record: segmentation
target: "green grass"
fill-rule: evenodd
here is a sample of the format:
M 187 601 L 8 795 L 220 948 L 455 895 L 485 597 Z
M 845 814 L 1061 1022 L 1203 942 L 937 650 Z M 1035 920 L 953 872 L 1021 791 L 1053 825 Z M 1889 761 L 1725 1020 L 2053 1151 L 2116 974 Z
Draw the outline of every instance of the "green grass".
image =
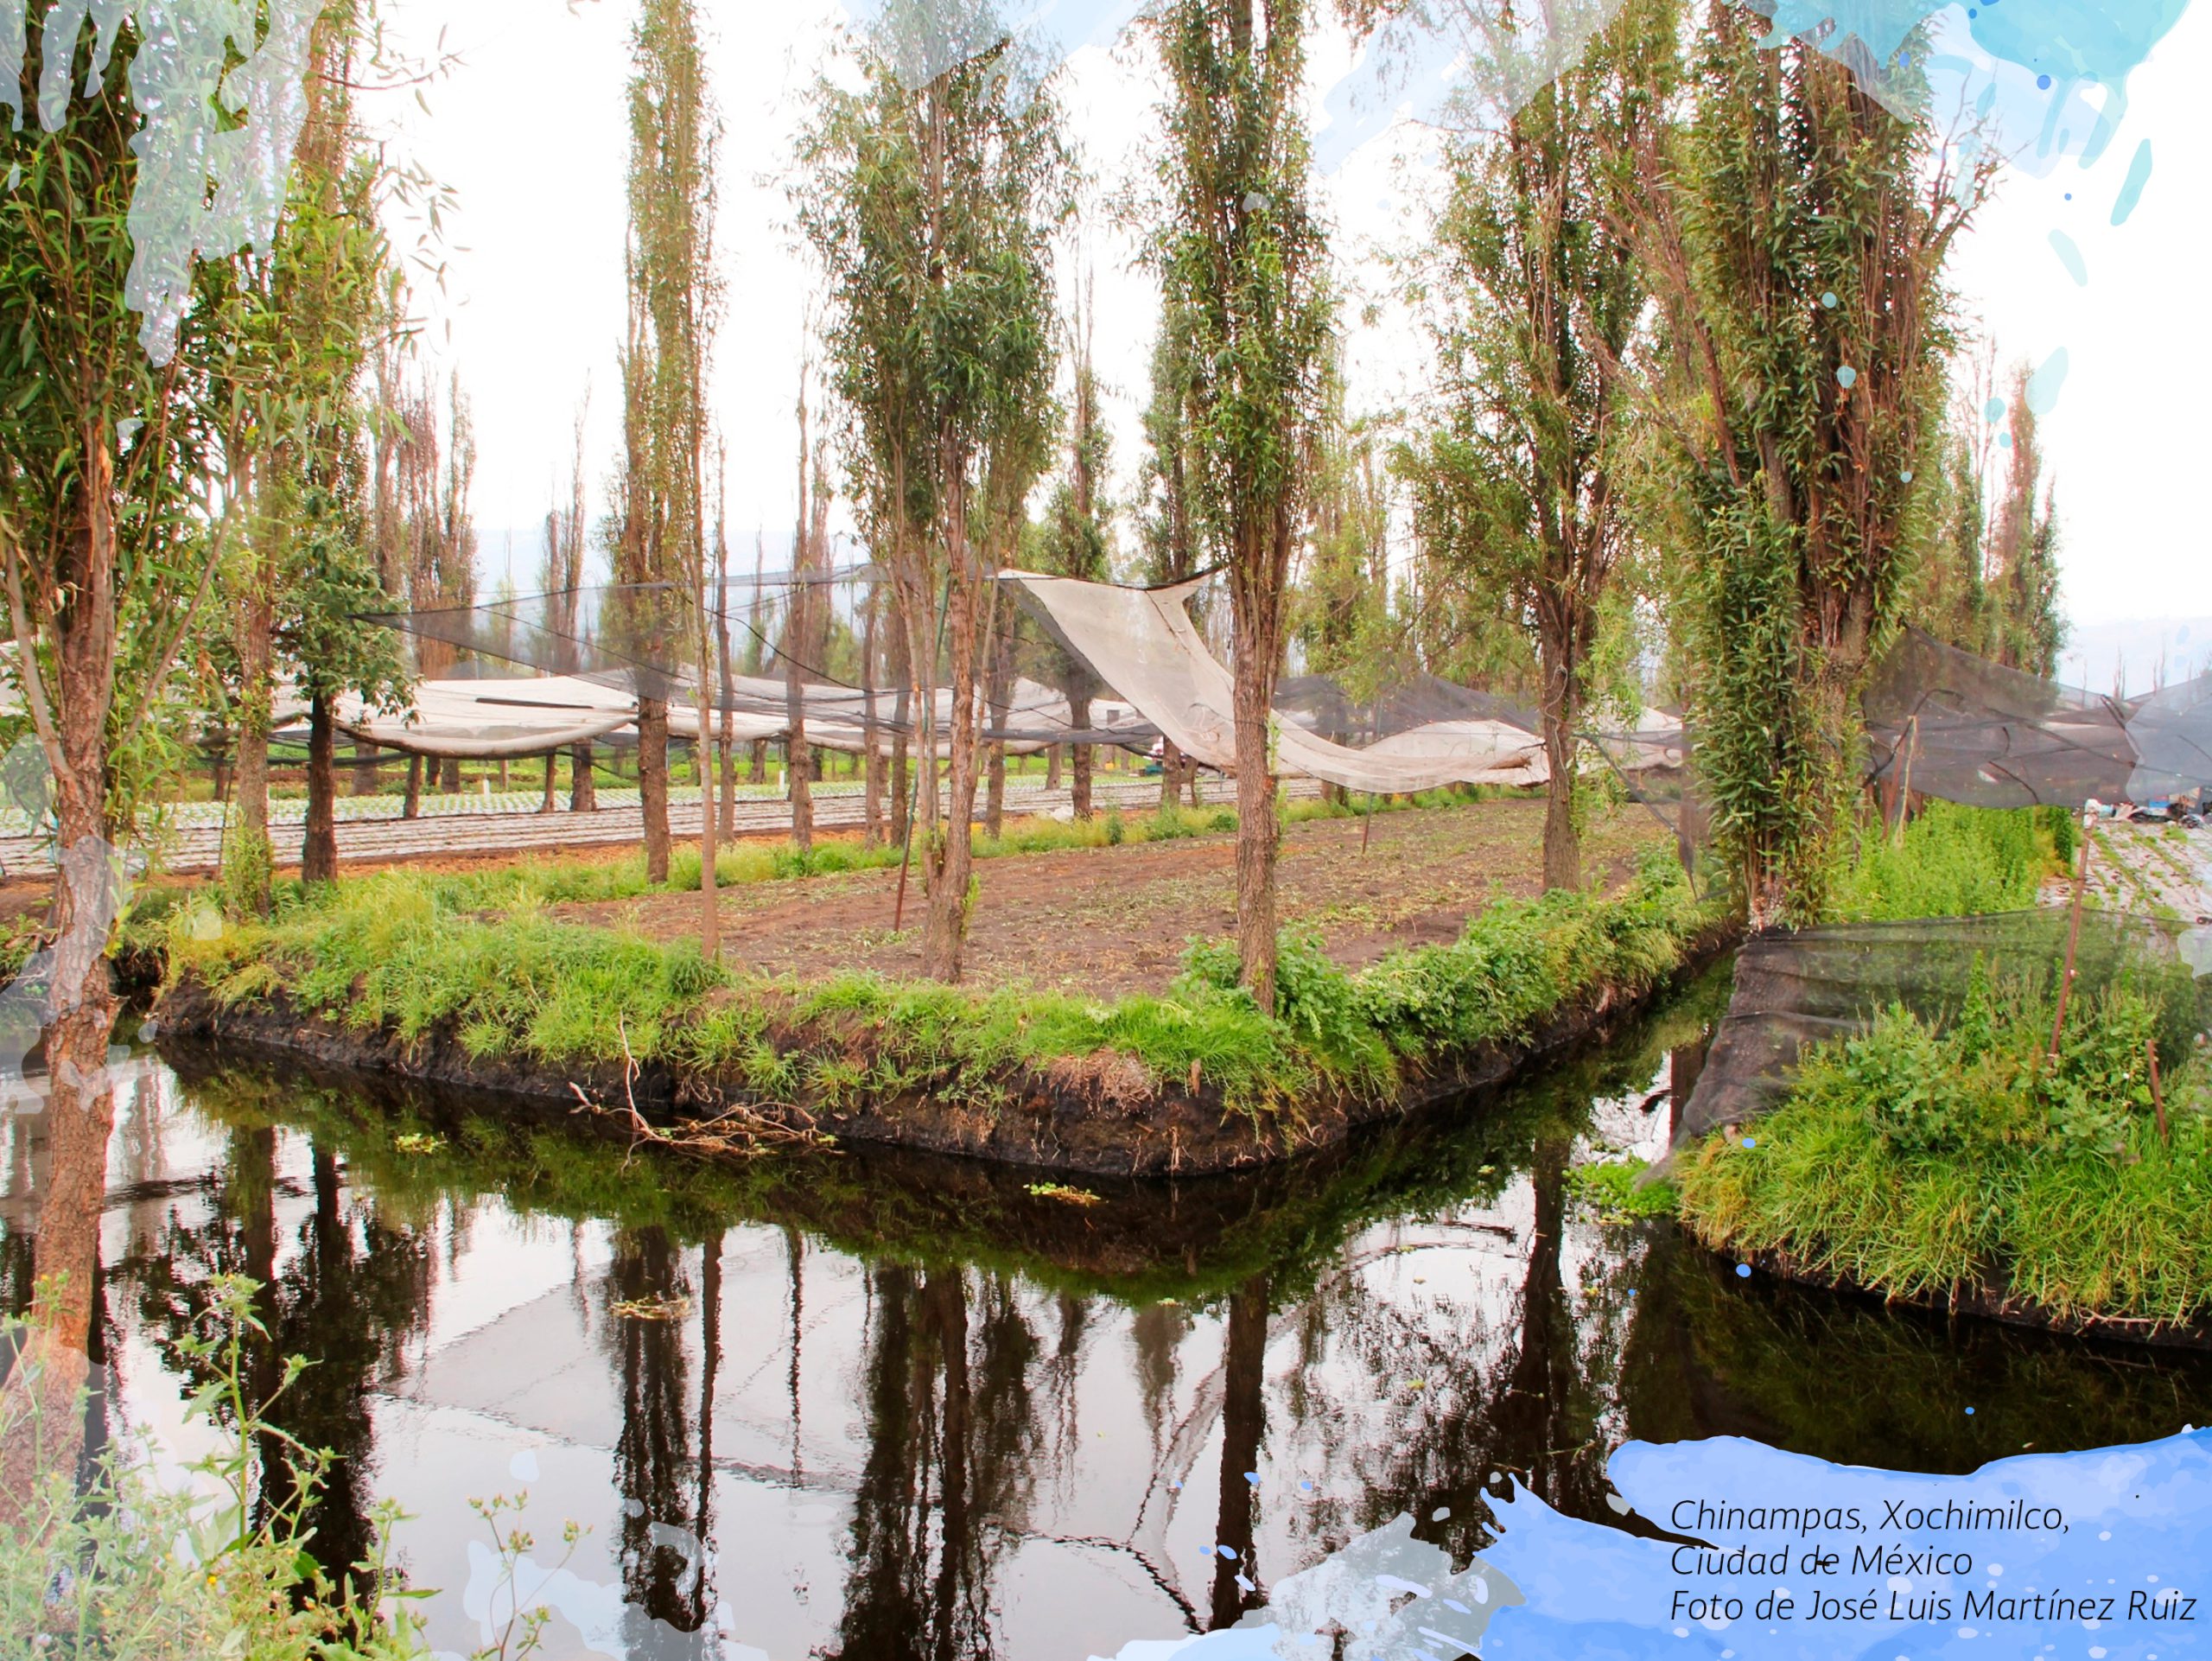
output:
M 2079 845 L 2079 824 L 2064 809 L 1989 810 L 1933 801 L 1896 837 L 1874 825 L 1862 836 L 1831 890 L 1831 921 L 1851 922 L 1981 914 L 2032 907 L 2046 877 L 2065 875 Z
M 2212 1238 L 2201 1225 L 2212 1195 L 2212 1072 L 2198 1038 L 2207 1015 L 2186 969 L 2150 967 L 2075 1000 L 2057 1058 L 2045 1056 L 2056 1011 L 2045 986 L 1979 976 L 1959 1010 L 1933 1022 L 1892 1008 L 1863 1034 L 1809 1050 L 1782 1106 L 1758 1123 L 1752 1146 L 1713 1137 L 1676 1168 L 1685 1220 L 1707 1244 L 1740 1253 L 1780 1252 L 1797 1266 L 1888 1295 L 1934 1299 L 1986 1287 L 2062 1318 L 2089 1315 L 2182 1323 L 2212 1316 Z M 2145 1041 L 2157 1040 L 2169 1136 L 2157 1131 Z
M 1025 1078 L 1068 1062 L 1126 1081 L 1132 1063 L 1150 1089 L 1201 1083 L 1231 1109 L 1261 1119 L 1296 1113 L 1324 1090 L 1375 1098 L 1398 1085 L 1406 1069 L 1491 1043 L 1518 1042 L 1560 1007 L 1602 988 L 1645 991 L 1680 964 L 1689 939 L 1713 922 L 1669 858 L 1654 854 L 1628 891 L 1612 899 L 1565 893 L 1497 904 L 1471 920 L 1459 941 L 1399 951 L 1355 974 L 1334 966 L 1310 935 L 1284 940 L 1279 1014 L 1264 1014 L 1235 983 L 1234 957 L 1222 944 L 1194 943 L 1184 973 L 1165 996 L 1134 996 L 1111 1004 L 1014 987 L 982 991 L 848 972 L 808 982 L 740 976 L 700 960 L 692 948 L 549 918 L 545 905 L 574 892 L 526 871 L 454 880 L 384 873 L 295 898 L 268 924 L 226 924 L 204 903 L 175 908 L 166 920 L 169 976 L 196 976 L 219 1000 L 234 1006 L 283 994 L 297 1009 L 412 1042 L 449 1031 L 474 1054 L 583 1067 L 658 1060 L 709 1074 L 757 1099 L 835 1108 L 886 1104 L 918 1094 L 993 1109 Z

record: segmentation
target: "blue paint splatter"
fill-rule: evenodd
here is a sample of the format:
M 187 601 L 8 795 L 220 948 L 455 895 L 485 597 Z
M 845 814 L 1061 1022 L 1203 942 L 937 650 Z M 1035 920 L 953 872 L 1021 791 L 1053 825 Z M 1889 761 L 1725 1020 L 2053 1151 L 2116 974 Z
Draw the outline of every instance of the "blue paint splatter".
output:
M 1835 378 L 1839 385 L 1847 390 L 1853 386 L 1857 379 L 1857 371 L 1852 366 L 1840 366 L 1835 372 Z
M 2062 263 L 2077 285 L 2086 286 L 2088 277 L 2085 261 L 2076 244 L 2064 232 L 2055 229 L 2050 232 L 2049 241 Z
M 2047 73 L 2037 74 L 2036 85 L 2039 90 L 2049 90 L 2052 85 L 2052 78 Z
M 1993 423 L 2003 419 L 2006 412 L 2007 405 L 2005 399 L 2000 397 L 1993 397 L 1986 403 L 1984 414 L 1986 420 Z
M 2060 347 L 2055 350 L 2032 374 L 2028 383 L 2026 395 L 2029 409 L 2037 416 L 2046 415 L 2055 407 L 2071 364 L 2067 347 Z
M 1822 293 L 1820 302 L 1825 309 L 1834 309 L 1839 302 L 1838 296 L 1832 290 Z
M 1735 1273 L 1739 1278 L 1749 1279 L 1751 1276 L 1752 1270 L 1749 1263 L 1738 1263 L 1736 1267 Z
M 1405 1513 L 1272 1588 L 1270 1602 L 1229 1630 L 1131 1642 L 1119 1654 L 1128 1661 L 1271 1661 L 1301 1650 L 1301 1637 L 1330 1622 L 1377 1640 L 1364 1652 L 1401 1655 L 1449 1639 L 1454 1658 L 1475 1653 L 1573 1661 L 1716 1661 L 1726 1655 L 1955 1657 L 1956 1597 L 1943 1625 L 1903 1617 L 1869 1622 L 1813 1616 L 1801 1595 L 1789 1643 L 1754 1647 L 1741 1632 L 1692 1626 L 1686 1643 L 1669 1613 L 1681 1581 L 1672 1543 L 1562 1515 L 1524 1489 L 1487 1499 L 1497 1526 L 1495 1542 L 1459 1571 L 1441 1547 L 1413 1538 L 1413 1518 Z M 2135 1446 L 2005 1458 L 1961 1476 L 1929 1475 L 1840 1466 L 1732 1437 L 1662 1445 L 1631 1441 L 1612 1454 L 1605 1474 L 1638 1516 L 1690 1521 L 1700 1501 L 1770 1502 L 1777 1495 L 1815 1515 L 1853 1510 L 1866 1519 L 1986 1505 L 2065 1524 L 2008 1530 L 2003 1556 L 2005 1584 L 2104 1590 L 2116 1564 L 2134 1565 L 2169 1581 L 2202 1559 L 2212 1541 L 2212 1435 L 2183 1435 Z M 2082 1657 L 2094 1639 L 2076 1619 L 2025 1611 L 2004 1623 L 1995 1655 Z M 2113 1650 L 2119 1658 L 2196 1654 L 2199 1645 L 2177 1606 L 2129 1619 Z M 1698 1590 L 1752 1603 L 1776 1586 L 1771 1575 L 1701 1575 Z M 1773 1546 L 1770 1534 L 1720 1525 L 1716 1517 L 1697 1531 L 1719 1550 Z M 1810 1536 L 1802 1544 L 1845 1555 L 1881 1536 L 1839 1531 Z M 1935 1527 L 1889 1543 L 1974 1546 L 1982 1537 Z
M 2112 212 L 2111 224 L 2116 226 L 2122 225 L 2133 212 L 2151 175 L 2152 160 L 2152 143 L 2146 139 L 2140 143 L 2135 153 Z

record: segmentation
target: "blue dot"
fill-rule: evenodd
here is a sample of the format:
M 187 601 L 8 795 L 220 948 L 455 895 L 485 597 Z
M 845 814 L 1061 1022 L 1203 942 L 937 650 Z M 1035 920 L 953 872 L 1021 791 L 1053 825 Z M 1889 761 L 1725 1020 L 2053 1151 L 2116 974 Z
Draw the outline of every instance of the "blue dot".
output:
M 1832 290 L 1823 292 L 1821 297 L 1821 303 L 1824 309 L 1834 309 L 1839 302 L 1837 295 Z
M 1739 1278 L 1750 1278 L 1752 1273 L 1751 1266 L 1747 1263 L 1738 1263 L 1736 1267 L 1735 1272 Z
M 1313 1489 L 1313 1485 L 1310 1480 L 1301 1480 L 1300 1485 L 1300 1490 L 1310 1493 Z
M 1909 484 L 1913 480 L 1914 475 L 1912 469 L 1902 470 L 1899 475 L 1901 482 Z
M 1233 1562 L 1237 1560 L 1239 1555 L 1236 1550 L 1225 1544 L 1217 1544 L 1216 1550 L 1222 1559 Z
M 1973 1416 L 1975 1412 L 1975 1408 L 1969 1406 L 1965 1409 L 1966 1415 L 1969 1416 Z
M 1969 8 L 1967 15 L 1970 20 L 1976 18 L 1979 15 L 1978 9 Z
M 1756 1138 L 1745 1137 L 1742 1145 L 1747 1149 L 1754 1149 L 1758 1145 Z
M 2064 200 L 2070 201 L 2073 198 L 2073 194 L 2069 191 L 2064 194 Z
M 1637 1295 L 1637 1289 L 1632 1288 L 1628 1289 L 1626 1295 L 1629 1297 L 1633 1298 Z
M 2046 73 L 2037 75 L 2037 85 L 2039 90 L 2048 90 L 2052 84 L 2051 77 Z
M 1858 372 L 1854 367 L 1847 365 L 1839 367 L 1835 372 L 1835 378 L 1839 385 L 1847 391 L 1853 386 L 1858 377 Z
M 1255 1486 L 1258 1485 L 1260 1479 L 1256 1472 L 1248 1472 L 1243 1474 L 1248 1483 Z

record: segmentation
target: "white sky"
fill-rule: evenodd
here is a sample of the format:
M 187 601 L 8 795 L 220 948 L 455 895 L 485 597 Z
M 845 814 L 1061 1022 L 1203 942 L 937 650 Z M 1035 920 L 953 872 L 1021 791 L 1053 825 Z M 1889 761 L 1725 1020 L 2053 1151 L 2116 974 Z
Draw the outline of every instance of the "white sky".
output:
M 480 454 L 474 504 L 487 586 L 506 573 L 511 527 L 516 585 L 534 587 L 538 525 L 566 474 L 575 410 L 590 387 L 586 465 L 596 513 L 620 442 L 614 349 L 621 323 L 628 0 L 386 0 L 396 36 L 427 51 L 443 29 L 461 65 L 427 92 L 427 117 L 410 93 L 376 99 L 372 116 L 459 200 L 444 231 L 442 286 L 423 280 L 431 355 L 459 369 L 474 405 Z M 2212 615 L 2212 536 L 2186 461 L 2212 372 L 2212 334 L 2193 322 L 2212 245 L 2202 208 L 2212 147 L 2202 76 L 2212 60 L 2212 7 L 2192 7 L 2129 84 L 2126 124 L 2094 169 L 2063 161 L 2047 178 L 2011 174 L 1953 262 L 1962 304 L 1995 335 L 2005 360 L 2067 351 L 2070 370 L 2043 429 L 2063 520 L 2065 602 L 2077 623 Z M 725 122 L 719 241 L 729 305 L 718 344 L 715 411 L 728 438 L 733 558 L 748 562 L 753 527 L 786 538 L 794 503 L 793 408 L 808 272 L 791 237 L 783 181 L 803 92 L 842 13 L 836 0 L 704 0 L 714 85 Z M 1365 149 L 1321 183 L 1341 270 L 1355 294 L 1377 295 L 1374 241 L 1418 228 L 1419 132 L 1406 129 Z M 1098 278 L 1097 347 L 1122 478 L 1130 478 L 1156 300 L 1122 233 L 1096 224 L 1086 255 Z M 1155 91 L 1145 48 L 1080 52 L 1063 92 L 1090 169 L 1111 187 L 1136 165 Z M 1356 399 L 1399 404 L 1420 391 L 1420 342 L 1387 315 L 1351 340 Z M 2107 222 L 2131 156 L 2146 137 L 2155 154 L 2151 183 L 2124 226 Z M 2088 282 L 2077 285 L 2048 240 L 2061 227 L 2082 250 Z M 1330 39 L 1313 52 L 1317 86 L 1346 67 L 1346 48 Z

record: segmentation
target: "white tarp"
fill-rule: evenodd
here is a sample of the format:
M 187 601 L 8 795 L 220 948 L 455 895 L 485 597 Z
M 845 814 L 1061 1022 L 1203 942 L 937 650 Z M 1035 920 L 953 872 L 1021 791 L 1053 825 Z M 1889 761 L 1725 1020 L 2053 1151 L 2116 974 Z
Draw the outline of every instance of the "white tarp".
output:
M 1186 754 L 1211 767 L 1234 771 L 1234 680 L 1211 653 L 1192 622 L 1186 602 L 1197 582 L 1155 589 L 1133 589 L 1007 570 L 1000 579 L 1018 584 L 1043 611 L 1062 639 L 1102 679 Z M 1455 784 L 1535 784 L 1547 778 L 1541 742 L 1535 735 L 1500 722 L 1441 722 L 1408 730 L 1367 748 L 1352 748 L 1322 739 L 1292 722 L 1276 723 L 1275 754 L 1279 773 L 1314 777 L 1363 793 L 1407 793 Z
M 506 679 L 427 680 L 416 684 L 411 709 L 397 715 L 377 711 L 353 695 L 339 700 L 332 718 L 339 730 L 357 740 L 422 755 L 493 759 L 534 754 L 605 737 L 633 723 L 636 701 L 630 695 L 577 678 L 544 677 Z

